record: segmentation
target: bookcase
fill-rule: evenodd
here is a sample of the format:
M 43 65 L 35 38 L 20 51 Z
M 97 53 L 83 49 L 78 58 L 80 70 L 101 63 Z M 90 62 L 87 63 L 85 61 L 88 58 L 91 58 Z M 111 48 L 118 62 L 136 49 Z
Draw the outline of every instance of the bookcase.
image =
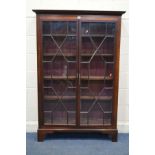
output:
M 46 135 L 46 134 L 58 132 L 99 132 L 110 135 L 113 141 L 117 141 L 117 113 L 118 99 L 119 65 L 121 18 L 121 15 L 126 12 L 120 11 L 104 11 L 56 10 L 33 10 L 37 15 L 36 19 L 37 31 L 37 58 L 38 80 L 38 118 L 39 122 L 38 133 L 38 141 L 43 141 Z

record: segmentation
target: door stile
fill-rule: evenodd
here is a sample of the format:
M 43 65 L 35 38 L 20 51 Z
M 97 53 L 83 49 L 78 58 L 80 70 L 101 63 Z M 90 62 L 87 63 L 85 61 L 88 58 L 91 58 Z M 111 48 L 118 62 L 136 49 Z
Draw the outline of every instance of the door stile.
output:
M 81 30 L 80 23 L 80 19 L 78 17 L 80 16 L 77 16 L 77 31 L 78 35 L 77 36 L 78 39 L 77 44 L 78 44 L 77 53 L 78 55 L 77 60 L 78 58 L 77 63 L 77 69 L 78 67 L 77 74 L 77 125 L 76 123 L 77 127 L 80 127 L 80 76 L 79 78 L 80 74 L 80 51 L 81 47 L 80 49 L 81 45 L 81 38 L 80 34 Z
M 78 127 L 80 122 L 79 111 L 79 101 L 80 103 L 79 96 L 79 23 L 77 18 L 77 24 L 76 22 L 77 26 L 77 30 L 76 34 L 77 40 L 76 42 L 77 46 L 77 59 L 76 57 L 77 61 L 77 65 L 76 63 L 77 70 L 76 77 L 76 96 L 77 94 L 76 99 L 77 99 L 76 106 L 76 126 Z

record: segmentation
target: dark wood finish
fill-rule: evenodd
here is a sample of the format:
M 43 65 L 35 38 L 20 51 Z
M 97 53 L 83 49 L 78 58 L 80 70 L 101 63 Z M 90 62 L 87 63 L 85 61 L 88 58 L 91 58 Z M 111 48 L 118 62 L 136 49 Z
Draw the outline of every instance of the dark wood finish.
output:
M 117 128 L 117 117 L 118 101 L 118 94 L 119 78 L 119 66 L 120 50 L 120 43 L 121 27 L 121 17 L 119 17 L 117 22 L 116 24 L 117 28 L 116 35 L 117 36 L 115 46 L 116 46 L 115 49 L 116 50 L 115 53 L 115 62 L 114 75 L 115 73 L 114 82 L 114 94 L 113 109 L 113 123 L 115 128 Z M 117 135 L 113 137 L 115 137 L 118 135 L 116 134 Z M 116 139 L 118 138 L 113 138 Z
M 89 10 L 33 10 L 35 13 L 40 14 L 53 14 L 68 15 L 84 15 L 82 14 L 87 15 L 111 15 L 120 16 L 126 12 L 124 11 L 97 11 L 93 10 L 95 11 Z
M 61 96 L 44 96 L 44 99 L 47 100 L 55 100 L 59 98 L 61 98 Z M 112 98 L 112 96 L 100 96 L 99 95 L 98 100 L 111 100 Z M 96 98 L 93 96 L 80 96 L 80 99 L 88 100 L 92 100 Z M 77 97 L 75 96 L 63 96 L 63 100 L 74 99 Z
M 76 11 L 68 10 L 33 10 L 37 15 L 37 58 L 38 80 L 38 118 L 39 122 L 38 135 L 38 141 L 43 141 L 47 133 L 62 132 L 100 132 L 104 134 L 109 134 L 111 137 L 113 142 L 117 142 L 117 136 L 118 132 L 117 127 L 117 118 L 118 96 L 119 67 L 120 45 L 121 16 L 125 11 L 86 11 L 74 10 Z
M 43 82 L 42 75 L 43 77 L 42 68 L 42 62 L 41 64 L 42 58 L 42 53 L 41 48 L 42 50 L 41 34 L 41 26 L 39 17 L 38 15 L 36 19 L 37 27 L 37 66 L 38 82 L 38 116 L 39 124 L 39 128 L 41 128 L 43 124 L 43 113 L 42 109 L 43 109 L 42 105 L 43 99 Z
M 46 136 L 46 132 L 42 131 L 43 130 L 38 130 L 37 133 L 37 138 L 38 142 L 42 142 L 45 138 Z M 52 133 L 52 132 L 51 131 L 51 133 Z
M 117 142 L 118 136 L 118 131 L 116 130 L 111 133 L 112 141 L 113 142 Z
M 80 53 L 78 52 L 78 65 L 77 64 L 78 70 L 78 75 L 77 90 L 77 110 L 76 108 L 77 112 L 77 117 L 76 115 L 77 119 L 77 126 L 79 129 L 80 125 L 80 90 L 79 79 L 80 67 L 80 63 L 79 56 L 80 58 Z M 79 52 L 80 48 L 80 40 L 79 36 L 80 30 L 79 19 L 78 22 L 78 28 L 79 26 L 78 33 L 78 50 Z

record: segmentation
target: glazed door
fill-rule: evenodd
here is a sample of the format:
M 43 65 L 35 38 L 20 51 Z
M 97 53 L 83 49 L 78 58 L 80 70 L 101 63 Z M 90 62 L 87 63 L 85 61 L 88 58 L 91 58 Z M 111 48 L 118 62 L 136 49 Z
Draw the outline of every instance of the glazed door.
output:
M 43 125 L 64 126 L 109 126 L 112 124 L 113 94 L 114 86 L 113 88 L 114 75 L 115 53 L 115 22 L 97 21 L 84 21 L 75 19 L 71 21 L 62 19 L 59 21 L 42 21 L 42 37 L 42 45 L 43 91 Z
M 77 27 L 77 21 L 67 21 L 62 19 L 59 21 L 42 21 L 42 50 L 43 56 L 42 54 L 43 74 L 43 124 L 46 125 L 55 125 L 53 126 L 60 125 L 76 125 L 76 109 L 77 93 L 76 89 L 77 77 L 77 64 L 78 60 L 77 55 L 78 55 L 77 46 L 77 39 L 78 34 Z
M 110 126 L 112 123 L 112 118 L 113 84 L 114 73 L 115 53 L 114 47 L 115 45 L 115 22 L 87 21 L 80 21 L 80 47 L 79 51 L 80 53 L 79 66 L 80 70 L 79 74 L 80 98 L 80 126 Z

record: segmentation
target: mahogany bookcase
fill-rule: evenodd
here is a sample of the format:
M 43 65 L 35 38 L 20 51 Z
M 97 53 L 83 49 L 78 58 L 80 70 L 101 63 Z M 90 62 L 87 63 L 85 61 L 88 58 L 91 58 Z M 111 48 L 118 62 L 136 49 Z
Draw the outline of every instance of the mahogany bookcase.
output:
M 74 11 L 68 10 L 33 10 L 37 15 L 36 19 L 37 31 L 37 58 L 38 80 L 38 118 L 39 122 L 38 133 L 38 141 L 43 141 L 47 133 L 62 132 L 99 132 L 110 135 L 113 141 L 117 141 L 117 117 L 118 95 L 119 69 L 120 41 L 121 19 L 121 15 L 126 12 L 120 11 L 82 11 L 78 10 Z

